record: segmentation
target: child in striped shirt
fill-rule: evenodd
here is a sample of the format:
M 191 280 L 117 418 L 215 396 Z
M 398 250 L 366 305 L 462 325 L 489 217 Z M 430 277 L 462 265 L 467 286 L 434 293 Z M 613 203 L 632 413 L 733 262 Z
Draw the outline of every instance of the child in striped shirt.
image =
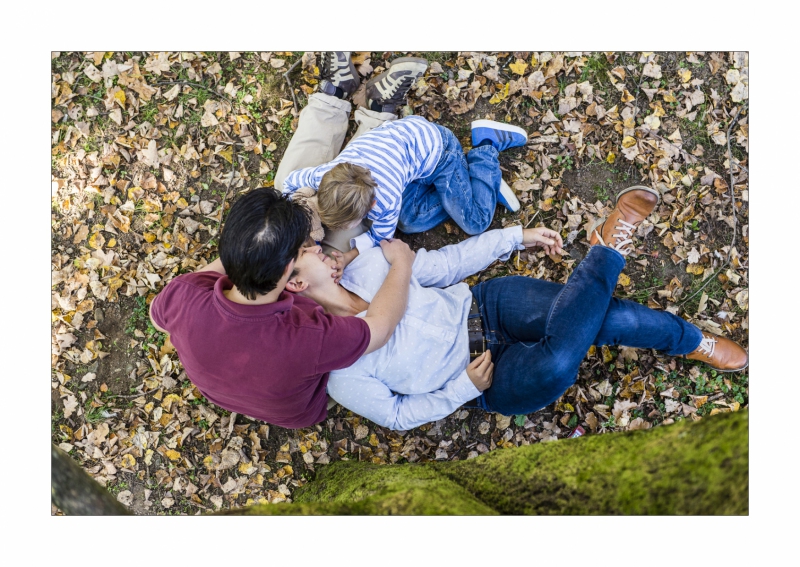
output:
M 417 116 L 389 120 L 352 140 L 338 156 L 324 164 L 299 169 L 288 174 L 283 182 L 283 194 L 292 194 L 307 186 L 316 192 L 319 219 L 328 231 L 347 231 L 362 226 L 362 218 L 372 222 L 367 231 L 350 239 L 343 261 L 344 266 L 361 251 L 377 246 L 381 240 L 392 238 L 397 228 L 407 233 L 424 232 L 451 217 L 468 235 L 483 233 L 490 224 L 498 201 L 511 211 L 519 210 L 519 203 L 510 188 L 502 181 L 497 152 L 510 148 L 524 146 L 528 136 L 522 128 L 488 120 L 479 120 L 472 123 L 472 149 L 465 155 L 459 141 L 451 131 Z M 374 91 L 374 98 L 391 99 L 392 80 L 381 80 L 367 84 L 367 95 Z M 349 55 L 341 57 L 343 73 L 353 76 Z M 391 79 L 390 71 L 403 68 L 404 59 L 393 62 L 384 79 Z M 335 87 L 329 96 L 346 95 L 352 89 Z M 371 110 L 386 111 L 369 103 Z M 410 84 L 402 92 L 404 99 Z

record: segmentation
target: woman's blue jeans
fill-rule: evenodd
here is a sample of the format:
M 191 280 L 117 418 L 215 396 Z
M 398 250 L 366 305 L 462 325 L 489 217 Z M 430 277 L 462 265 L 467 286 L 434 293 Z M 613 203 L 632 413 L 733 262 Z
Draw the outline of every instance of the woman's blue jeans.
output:
M 443 141 L 443 154 L 431 176 L 413 181 L 407 185 L 403 192 L 402 203 L 398 221 L 398 228 L 405 233 L 425 232 L 451 217 L 468 235 L 480 234 L 488 228 L 494 215 L 501 178 L 497 150 L 491 145 L 476 147 L 465 155 L 459 141 L 451 131 L 436 124 L 441 133 Z
M 619 275 L 625 264 L 624 257 L 613 249 L 603 246 L 593 246 L 565 285 L 526 277 L 512 276 L 493 279 L 474 286 L 471 290 L 479 305 L 487 341 L 495 365 L 492 385 L 473 404 L 486 410 L 508 415 L 530 414 L 554 402 L 575 382 L 580 365 L 591 345 L 623 345 L 631 347 L 656 349 L 671 355 L 687 354 L 699 346 L 703 335 L 697 327 L 668 312 L 656 311 L 635 302 L 612 297 Z

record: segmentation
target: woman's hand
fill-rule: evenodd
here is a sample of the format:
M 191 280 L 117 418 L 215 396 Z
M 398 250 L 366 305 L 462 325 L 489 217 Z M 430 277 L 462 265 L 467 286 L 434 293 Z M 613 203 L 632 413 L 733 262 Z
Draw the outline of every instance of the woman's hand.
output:
M 563 240 L 559 233 L 545 227 L 538 227 L 530 229 L 523 229 L 523 239 L 522 244 L 528 248 L 537 246 L 543 248 L 548 255 L 563 254 Z

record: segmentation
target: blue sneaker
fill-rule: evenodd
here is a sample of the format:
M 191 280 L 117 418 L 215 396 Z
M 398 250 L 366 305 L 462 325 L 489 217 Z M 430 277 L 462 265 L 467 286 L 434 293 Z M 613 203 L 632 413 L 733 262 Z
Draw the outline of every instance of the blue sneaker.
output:
M 498 192 L 497 199 L 509 212 L 517 212 L 520 208 L 520 204 L 513 191 L 507 183 L 501 178 L 500 188 Z
M 527 133 L 522 128 L 495 121 L 487 120 L 478 120 L 472 122 L 472 144 L 474 148 L 488 139 L 499 152 L 510 148 L 524 146 L 527 142 Z

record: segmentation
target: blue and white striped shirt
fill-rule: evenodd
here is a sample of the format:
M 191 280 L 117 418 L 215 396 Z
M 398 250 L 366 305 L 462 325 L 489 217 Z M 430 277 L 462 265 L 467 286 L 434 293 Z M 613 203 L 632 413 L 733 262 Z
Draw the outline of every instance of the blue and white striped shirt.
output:
M 355 247 L 362 251 L 378 245 L 381 240 L 392 238 L 396 228 L 401 208 L 403 190 L 411 181 L 429 176 L 433 173 L 442 155 L 443 143 L 441 134 L 434 124 L 419 116 L 411 116 L 389 121 L 353 140 L 335 159 L 320 166 L 300 169 L 289 174 L 284 181 L 283 194 L 291 194 L 303 187 L 310 187 L 316 191 L 324 174 L 340 163 L 351 163 L 368 169 L 377 185 L 375 192 L 376 204 L 365 217 L 372 221 L 371 230 L 355 239 Z

